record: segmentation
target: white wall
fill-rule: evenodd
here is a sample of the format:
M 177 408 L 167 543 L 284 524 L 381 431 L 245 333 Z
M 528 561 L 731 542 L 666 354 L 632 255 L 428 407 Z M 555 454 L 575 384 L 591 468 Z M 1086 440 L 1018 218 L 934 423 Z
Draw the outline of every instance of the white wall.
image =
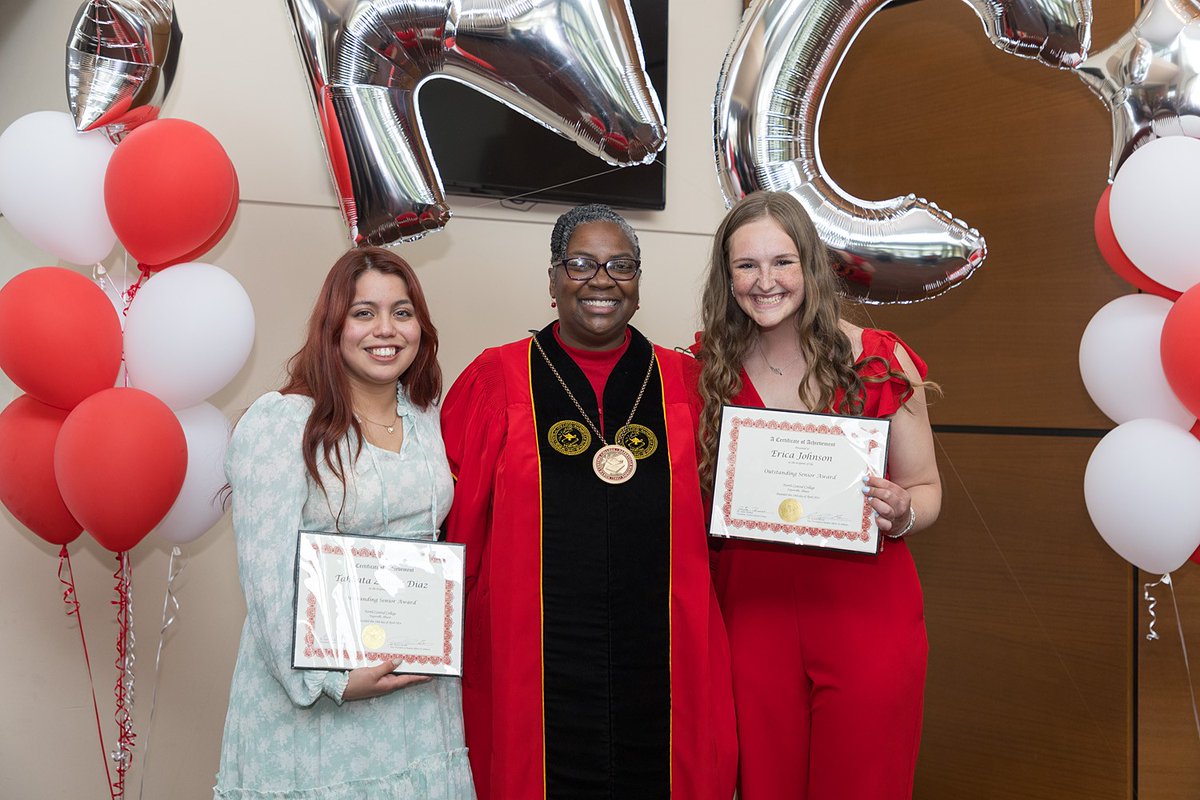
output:
M 280 382 L 282 363 L 299 345 L 302 326 L 323 273 L 349 244 L 334 200 L 305 82 L 282 0 L 176 0 L 184 41 L 177 80 L 164 114 L 203 124 L 221 140 L 235 162 L 243 189 L 239 216 L 228 237 L 205 259 L 234 273 L 255 304 L 259 335 L 247 367 L 213 402 L 232 416 Z M 187 565 L 174 590 L 182 606 L 162 653 L 153 728 L 149 723 L 169 548 L 150 537 L 133 550 L 137 678 L 135 703 L 136 757 L 125 796 L 136 798 L 144 775 L 146 799 L 211 797 L 229 683 L 244 611 L 228 519 L 186 550 Z M 0 586 L 0 641 L 8 643 L 0 663 L 0 683 L 6 693 L 0 712 L 0 796 L 16 798 L 104 799 L 107 793 L 81 646 L 73 620 L 63 614 L 55 550 L 0 511 L 3 576 Z M 633 323 L 662 344 L 687 344 L 695 327 L 697 286 L 713 229 L 723 213 L 711 153 L 711 102 L 722 59 L 740 16 L 741 0 L 675 0 L 671 8 L 668 127 L 671 144 L 666 211 L 628 214 L 641 235 L 643 251 L 642 308 Z M 442 337 L 442 364 L 450 380 L 485 346 L 511 340 L 551 319 L 545 282 L 550 226 L 563 207 L 545 204 L 519 213 L 485 201 L 450 197 L 457 215 L 445 231 L 399 249 L 417 268 Z M 74 0 L 2 0 L 0 38 L 0 130 L 27 112 L 66 109 L 63 42 L 79 2 Z M 106 742 L 113 748 L 112 694 L 116 631 L 112 598 L 114 558 L 85 536 L 70 546 Z M 54 263 L 0 220 L 0 284 L 27 268 Z M 0 405 L 17 394 L 11 383 L 0 375 Z M 48 311 L 70 325 L 71 311 L 48 300 Z M 105 264 L 119 273 L 122 263 L 119 249 Z M 135 476 L 106 474 L 97 481 L 131 481 Z

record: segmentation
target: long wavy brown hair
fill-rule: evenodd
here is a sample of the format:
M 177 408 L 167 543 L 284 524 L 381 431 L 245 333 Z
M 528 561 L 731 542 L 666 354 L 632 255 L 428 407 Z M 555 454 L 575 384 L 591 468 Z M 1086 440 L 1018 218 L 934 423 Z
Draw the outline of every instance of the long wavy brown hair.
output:
M 320 291 L 309 319 L 306 342 L 287 364 L 288 379 L 279 390 L 282 394 L 299 394 L 313 398 L 313 407 L 303 432 L 302 451 L 307 471 L 317 485 L 326 489 L 318 471 L 318 453 L 339 481 L 345 484 L 345 468 L 337 445 L 353 429 L 357 443 L 354 458 L 361 452 L 363 438 L 361 427 L 354 417 L 346 369 L 340 350 L 340 340 L 354 296 L 357 279 L 369 269 L 404 280 L 421 332 L 421 342 L 413 362 L 400 378 L 412 403 L 423 409 L 438 399 L 442 388 L 442 375 L 437 360 L 438 338 L 422 288 L 412 267 L 394 252 L 378 247 L 363 247 L 348 250 L 331 268 Z
M 794 197 L 784 192 L 755 192 L 738 201 L 729 211 L 715 233 L 702 298 L 702 334 L 698 356 L 703 362 L 697 387 L 704 404 L 700 422 L 700 485 L 709 492 L 716 463 L 717 437 L 722 407 L 742 390 L 741 369 L 748 352 L 756 345 L 760 331 L 732 296 L 728 246 L 733 233 L 745 225 L 767 217 L 775 221 L 796 245 L 804 280 L 804 302 L 795 317 L 797 339 L 807 365 L 807 372 L 798 385 L 798 397 L 807 408 L 847 415 L 861 415 L 865 402 L 863 380 L 855 366 L 851 342 L 840 326 L 839 280 L 830 266 L 829 254 L 806 211 Z M 885 375 L 865 380 L 882 381 L 892 377 L 902 378 L 911 393 L 911 381 L 888 367 Z M 835 407 L 838 390 L 844 393 Z

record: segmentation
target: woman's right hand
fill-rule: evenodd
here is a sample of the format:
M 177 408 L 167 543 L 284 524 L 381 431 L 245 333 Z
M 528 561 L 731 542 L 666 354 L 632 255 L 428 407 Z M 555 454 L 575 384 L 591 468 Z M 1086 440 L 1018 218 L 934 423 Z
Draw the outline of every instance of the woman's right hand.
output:
M 393 670 L 400 666 L 399 662 L 389 660 L 373 666 L 356 668 L 349 672 L 347 684 L 343 692 L 343 700 L 360 700 L 389 694 L 402 688 L 432 680 L 430 676 L 399 674 L 393 674 Z

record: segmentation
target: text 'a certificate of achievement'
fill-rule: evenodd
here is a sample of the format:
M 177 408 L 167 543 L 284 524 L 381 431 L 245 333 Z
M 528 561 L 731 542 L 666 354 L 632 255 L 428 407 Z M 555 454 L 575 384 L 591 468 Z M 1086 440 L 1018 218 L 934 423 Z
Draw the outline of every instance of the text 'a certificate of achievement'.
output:
M 876 555 L 880 547 L 879 532 L 863 491 L 865 475 L 884 475 L 890 422 L 886 420 L 731 406 L 725 406 L 722 413 L 710 534 L 721 537 L 747 539 Z
M 401 662 L 398 673 L 462 676 L 462 634 L 464 571 L 464 545 L 439 542 L 300 531 L 297 556 L 293 666 L 299 669 L 347 670 L 377 664 L 390 659 Z

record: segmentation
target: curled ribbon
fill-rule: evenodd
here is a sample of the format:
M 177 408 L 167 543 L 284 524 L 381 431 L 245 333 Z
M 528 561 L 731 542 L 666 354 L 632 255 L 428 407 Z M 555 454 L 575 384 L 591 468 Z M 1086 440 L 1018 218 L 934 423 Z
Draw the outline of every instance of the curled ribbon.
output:
M 1189 691 L 1194 720 L 1199 737 L 1200 735 L 1200 711 L 1198 711 L 1194 686 L 1191 674 L 1190 665 L 1176 596 L 1170 574 L 1164 574 L 1158 582 L 1144 585 L 1144 596 L 1148 603 L 1148 608 L 1151 618 L 1150 629 L 1146 638 L 1151 641 L 1160 638 L 1154 630 L 1156 600 L 1150 593 L 1151 589 L 1161 584 L 1165 584 L 1170 591 L 1179 635 L 1182 653 L 1189 686 Z
M 73 573 L 66 545 L 62 545 L 59 555 L 58 579 L 64 587 L 63 596 L 67 616 L 74 616 L 78 624 L 89 680 L 99 741 L 111 798 L 116 799 L 107 758 L 104 757 L 106 751 L 90 662 L 81 617 L 79 603 L 74 583 Z M 63 576 L 65 566 L 67 577 Z
M 1147 602 L 1147 610 L 1150 617 L 1150 621 L 1147 634 L 1146 639 L 1150 641 L 1158 640 L 1160 638 L 1155 629 L 1156 619 L 1156 610 L 1157 601 L 1155 597 L 1151 594 L 1151 590 L 1161 584 L 1171 585 L 1171 580 L 1169 574 L 1165 574 L 1157 582 L 1144 584 L 1144 598 Z
M 134 732 L 131 714 L 134 698 L 134 679 L 133 668 L 135 660 L 134 652 L 135 638 L 132 631 L 133 615 L 131 588 L 131 563 L 127 551 L 117 554 L 118 568 L 115 572 L 117 599 L 111 602 L 118 607 L 117 617 L 118 629 L 116 666 L 119 673 L 114 691 L 116 701 L 114 717 L 118 726 L 118 746 L 110 754 L 110 758 L 116 763 L 117 779 L 113 786 L 113 795 L 116 800 L 123 797 L 125 777 L 130 765 L 136 737 Z

